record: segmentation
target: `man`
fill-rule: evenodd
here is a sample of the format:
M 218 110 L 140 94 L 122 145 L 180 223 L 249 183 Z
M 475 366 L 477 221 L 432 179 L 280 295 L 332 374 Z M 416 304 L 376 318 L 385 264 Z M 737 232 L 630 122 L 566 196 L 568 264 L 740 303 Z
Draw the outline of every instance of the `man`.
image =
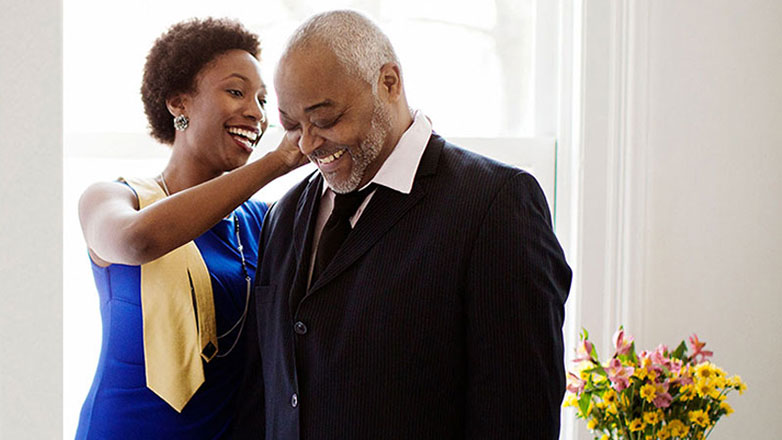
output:
M 261 236 L 256 286 L 244 336 L 249 363 L 239 404 L 235 438 L 299 439 L 435 439 L 474 438 L 557 439 L 560 405 L 564 390 L 562 323 L 571 274 L 550 225 L 549 211 L 539 186 L 532 175 L 458 148 L 433 133 L 425 115 L 409 110 L 404 91 L 400 65 L 386 36 L 369 19 L 352 11 L 334 11 L 312 17 L 294 33 L 280 61 L 275 77 L 282 126 L 319 170 L 284 196 L 268 214 Z M 341 220 L 348 237 L 334 248 L 334 231 Z M 358 199 L 342 220 L 337 219 L 346 199 Z

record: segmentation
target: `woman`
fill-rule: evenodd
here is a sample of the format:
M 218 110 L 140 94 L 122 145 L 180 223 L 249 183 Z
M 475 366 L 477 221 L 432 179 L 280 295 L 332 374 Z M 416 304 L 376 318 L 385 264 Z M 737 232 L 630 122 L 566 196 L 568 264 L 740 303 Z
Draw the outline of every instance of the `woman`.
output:
M 247 199 L 273 179 L 306 162 L 296 147 L 284 141 L 277 149 L 251 164 L 244 165 L 267 126 L 264 107 L 266 90 L 259 73 L 258 60 L 260 52 L 258 38 L 234 21 L 208 19 L 186 21 L 173 26 L 156 41 L 146 60 L 141 93 L 153 137 L 173 147 L 169 162 L 159 175 L 151 179 L 122 178 L 118 181 L 94 184 L 85 191 L 79 203 L 79 215 L 101 301 L 103 343 L 95 379 L 81 412 L 76 439 L 107 438 L 160 439 L 209 439 L 226 437 L 244 353 L 233 349 L 241 333 L 257 261 L 257 239 L 267 205 Z

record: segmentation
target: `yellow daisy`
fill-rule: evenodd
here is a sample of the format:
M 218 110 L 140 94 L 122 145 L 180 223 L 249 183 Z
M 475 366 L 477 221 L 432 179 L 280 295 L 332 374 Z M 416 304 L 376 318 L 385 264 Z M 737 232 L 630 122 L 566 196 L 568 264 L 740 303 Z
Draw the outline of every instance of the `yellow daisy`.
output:
M 688 417 L 691 422 L 703 428 L 708 427 L 711 423 L 707 413 L 702 410 L 696 410 L 688 412 Z
M 669 422 L 667 426 L 669 426 L 667 430 L 670 436 L 677 437 L 682 437 L 686 436 L 689 432 L 689 427 L 680 420 L 676 419 Z
M 646 427 L 645 426 L 644 422 L 639 418 L 635 418 L 637 419 L 632 420 L 629 425 L 629 428 L 631 432 L 637 432 L 642 430 Z
M 648 425 L 656 425 L 662 421 L 662 411 L 651 411 L 643 413 L 643 418 L 644 422 Z

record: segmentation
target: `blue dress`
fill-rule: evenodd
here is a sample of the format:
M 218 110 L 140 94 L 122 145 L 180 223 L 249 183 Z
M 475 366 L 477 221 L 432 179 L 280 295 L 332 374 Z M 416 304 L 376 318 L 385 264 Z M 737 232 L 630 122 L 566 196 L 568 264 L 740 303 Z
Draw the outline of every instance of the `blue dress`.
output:
M 140 267 L 115 264 L 103 268 L 92 263 L 92 269 L 99 294 L 103 333 L 101 352 L 96 373 L 91 388 L 81 411 L 76 439 L 215 439 L 228 437 L 234 413 L 233 407 L 245 354 L 240 346 L 223 358 L 216 357 L 204 365 L 205 381 L 180 414 L 146 387 L 140 290 Z M 218 335 L 222 335 L 238 321 L 245 309 L 246 287 L 233 221 L 238 221 L 248 274 L 254 278 L 257 263 L 258 239 L 264 216 L 269 207 L 265 203 L 249 200 L 235 210 L 235 216 L 222 220 L 210 230 L 194 240 L 208 268 L 212 282 Z M 219 340 L 220 354 L 227 352 L 238 336 L 239 327 Z

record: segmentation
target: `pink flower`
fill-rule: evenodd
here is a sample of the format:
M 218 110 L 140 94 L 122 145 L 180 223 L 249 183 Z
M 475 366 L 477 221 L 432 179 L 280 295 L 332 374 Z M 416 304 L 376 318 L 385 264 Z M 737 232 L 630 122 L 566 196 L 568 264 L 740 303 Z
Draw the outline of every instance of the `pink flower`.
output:
M 653 404 L 658 408 L 666 408 L 670 406 L 672 402 L 672 396 L 667 392 L 662 392 L 664 393 L 657 394 L 654 400 L 653 399 Z
M 609 363 L 606 370 L 608 377 L 616 391 L 620 392 L 629 386 L 629 380 L 634 371 L 634 367 L 624 367 L 619 359 L 613 358 Z
M 634 339 L 630 334 L 625 332 L 621 327 L 614 335 L 613 338 L 614 344 L 616 348 L 616 355 L 625 355 L 629 353 L 632 347 Z
M 665 354 L 668 350 L 667 346 L 661 343 L 655 350 L 655 351 L 651 353 L 650 357 L 653 363 L 660 365 L 667 365 L 669 361 Z
M 693 348 L 693 352 L 689 359 L 695 359 L 699 363 L 704 361 L 713 355 L 712 351 L 703 350 L 703 347 L 707 344 L 704 342 L 702 342 L 698 339 L 697 334 L 694 334 L 688 338 Z M 700 356 L 700 360 L 696 359 Z
M 579 394 L 583 391 L 586 384 L 580 377 L 571 372 L 568 372 L 567 379 L 567 390 L 574 394 Z
M 594 363 L 594 359 L 592 358 L 593 344 L 587 340 L 583 340 L 581 344 L 577 347 L 576 352 L 576 357 L 572 362 L 593 361 Z

